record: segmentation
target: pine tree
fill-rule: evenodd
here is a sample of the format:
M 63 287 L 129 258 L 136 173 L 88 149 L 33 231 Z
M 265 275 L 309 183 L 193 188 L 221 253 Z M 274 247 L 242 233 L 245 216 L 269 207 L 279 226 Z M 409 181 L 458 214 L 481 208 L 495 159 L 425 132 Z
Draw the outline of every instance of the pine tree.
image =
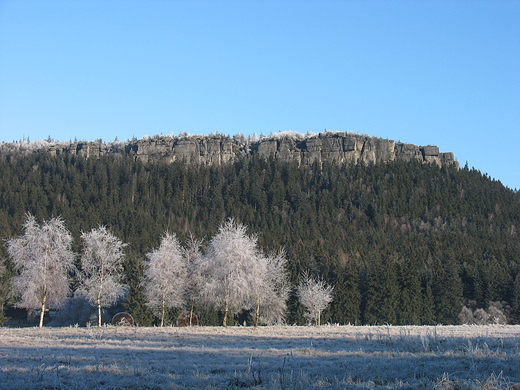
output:
M 9 268 L 7 263 L 7 259 L 0 259 L 0 326 L 3 326 L 4 322 L 6 322 L 8 318 L 5 315 L 4 311 L 5 305 L 11 301 L 13 293 L 11 283 L 11 278 L 14 276 Z
M 201 293 L 204 283 L 202 275 L 202 258 L 201 247 L 204 240 L 195 238 L 192 234 L 190 234 L 186 246 L 183 250 L 183 254 L 186 264 L 186 282 L 184 292 L 184 300 L 189 309 L 189 325 L 192 326 L 192 321 L 194 317 L 194 308 L 201 298 Z

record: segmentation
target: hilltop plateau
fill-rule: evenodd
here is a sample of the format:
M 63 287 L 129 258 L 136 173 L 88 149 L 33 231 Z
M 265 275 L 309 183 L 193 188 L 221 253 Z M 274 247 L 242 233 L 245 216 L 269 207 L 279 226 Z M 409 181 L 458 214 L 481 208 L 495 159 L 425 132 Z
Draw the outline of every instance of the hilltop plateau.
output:
M 306 136 L 292 132 L 283 132 L 260 138 L 239 135 L 232 137 L 222 135 L 196 136 L 185 134 L 177 136 L 157 136 L 122 142 L 117 141 L 106 143 L 100 140 L 96 141 L 55 142 L 51 140 L 31 142 L 26 141 L 0 144 L 0 154 L 16 152 L 26 154 L 41 151 L 47 151 L 54 155 L 75 155 L 85 157 L 98 157 L 112 154 L 132 156 L 143 162 L 161 161 L 165 162 L 184 161 L 198 165 L 217 165 L 236 161 L 241 157 L 258 156 L 262 158 L 275 157 L 281 161 L 290 162 L 295 161 L 300 165 L 310 165 L 315 162 L 358 163 L 374 163 L 394 161 L 409 161 L 413 160 L 441 165 L 457 164 L 451 152 L 442 153 L 437 146 L 419 146 L 376 137 L 342 132 L 325 132 Z

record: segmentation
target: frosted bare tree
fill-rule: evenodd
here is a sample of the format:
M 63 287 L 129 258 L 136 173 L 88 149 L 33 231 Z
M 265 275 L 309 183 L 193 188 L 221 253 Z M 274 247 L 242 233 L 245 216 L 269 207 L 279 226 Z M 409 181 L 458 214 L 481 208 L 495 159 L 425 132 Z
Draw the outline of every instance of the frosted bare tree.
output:
M 172 308 L 182 307 L 184 303 L 184 294 L 187 275 L 187 268 L 185 259 L 184 259 L 181 246 L 175 234 L 167 232 L 162 238 L 159 248 L 155 249 L 152 252 L 145 254 L 148 259 L 145 263 L 144 278 L 143 282 L 144 286 L 144 294 L 146 299 L 146 303 L 160 318 L 160 326 L 163 328 L 166 310 Z
M 187 275 L 185 288 L 184 292 L 185 302 L 189 309 L 189 326 L 192 326 L 192 321 L 194 314 L 195 305 L 201 296 L 201 289 L 204 284 L 204 280 L 202 276 L 202 256 L 201 249 L 203 241 L 194 237 L 191 233 L 183 252 L 187 268 Z
M 285 267 L 287 262 L 285 255 L 285 251 L 281 250 L 279 252 L 258 258 L 252 271 L 254 275 L 254 280 L 252 288 L 252 293 L 254 308 L 254 325 L 258 326 L 260 322 L 267 324 L 278 324 L 282 323 L 286 308 L 286 304 L 289 294 L 290 288 Z
M 312 277 L 305 273 L 297 289 L 297 293 L 300 303 L 307 309 L 306 318 L 310 321 L 314 321 L 315 325 L 319 326 L 321 322 L 321 312 L 333 301 L 333 286 L 329 286 L 321 279 L 317 279 Z
M 234 313 L 251 308 L 252 295 L 251 290 L 254 283 L 254 275 L 252 271 L 259 255 L 257 249 L 257 236 L 248 236 L 244 225 L 236 223 L 231 219 L 220 225 L 217 233 L 210 242 L 207 254 L 204 258 L 203 269 L 203 276 L 206 281 L 202 289 L 202 297 L 207 304 L 223 312 L 223 326 L 227 326 L 230 311 Z
M 99 228 L 93 229 L 90 232 L 82 233 L 81 237 L 83 241 L 83 250 L 81 256 L 81 284 L 78 291 L 84 294 L 88 301 L 97 307 L 98 315 L 98 326 L 102 326 L 102 308 L 111 306 L 116 303 L 118 299 L 124 295 L 126 288 L 121 282 L 124 257 L 123 248 L 127 245 L 109 232 L 105 226 L 100 226 Z
M 63 221 L 59 217 L 43 222 L 40 227 L 34 216 L 28 215 L 26 221 L 23 226 L 25 231 L 24 235 L 7 241 L 8 253 L 18 274 L 12 278 L 13 291 L 19 298 L 17 307 L 29 309 L 40 309 L 39 328 L 43 327 L 45 310 L 49 307 L 54 308 L 60 308 L 70 294 L 70 277 L 74 271 L 74 255 L 71 250 L 72 238 Z
M 458 316 L 461 324 L 475 324 L 479 325 L 492 324 L 508 324 L 507 310 L 504 302 L 500 302 L 489 302 L 487 310 L 480 308 L 473 310 L 469 307 L 463 306 L 461 311 Z M 472 306 L 476 306 L 476 301 L 469 301 L 468 303 Z

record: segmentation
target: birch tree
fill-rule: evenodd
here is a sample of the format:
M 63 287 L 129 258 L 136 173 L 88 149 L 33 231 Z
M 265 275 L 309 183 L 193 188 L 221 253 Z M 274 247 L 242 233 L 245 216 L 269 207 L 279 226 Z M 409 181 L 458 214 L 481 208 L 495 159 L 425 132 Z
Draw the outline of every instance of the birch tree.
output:
M 204 259 L 203 270 L 203 276 L 206 281 L 202 289 L 202 294 L 206 303 L 223 312 L 223 326 L 227 326 L 228 317 L 230 312 L 234 313 L 251 308 L 252 295 L 251 291 L 254 281 L 253 271 L 258 255 L 256 236 L 248 236 L 244 225 L 236 223 L 231 219 L 221 225 L 217 233 L 210 242 L 207 254 Z
M 105 226 L 99 227 L 81 235 L 83 242 L 83 249 L 81 257 L 81 283 L 79 291 L 84 294 L 89 302 L 97 307 L 98 317 L 98 326 L 102 326 L 102 308 L 111 306 L 116 303 L 118 299 L 124 295 L 126 288 L 121 282 L 124 257 L 123 248 L 127 245 L 109 232 Z
M 257 327 L 260 322 L 271 325 L 282 323 L 286 308 L 286 304 L 289 294 L 290 289 L 286 269 L 286 262 L 285 251 L 281 250 L 279 252 L 260 257 L 257 261 L 253 272 L 254 276 L 254 283 L 252 287 L 252 294 L 254 301 L 254 323 Z
M 160 327 L 164 326 L 166 309 L 180 307 L 184 304 L 184 298 L 185 286 L 187 275 L 187 267 L 183 255 L 181 246 L 175 234 L 167 232 L 162 238 L 160 246 L 145 255 L 149 259 L 145 262 L 144 279 L 144 294 L 147 302 L 146 303 L 160 318 Z
M 306 318 L 310 321 L 314 321 L 316 326 L 320 326 L 321 320 L 321 312 L 333 301 L 333 287 L 328 285 L 321 279 L 316 279 L 306 274 L 305 273 L 297 289 L 297 293 L 300 303 L 307 309 Z
M 74 264 L 74 255 L 71 249 L 72 238 L 62 219 L 56 218 L 43 222 L 40 227 L 34 216 L 28 215 L 23 227 L 25 231 L 24 235 L 7 241 L 8 253 L 18 274 L 12 278 L 13 291 L 19 298 L 16 307 L 31 309 L 40 309 L 39 328 L 43 327 L 45 310 L 49 307 L 54 308 L 60 308 L 70 294 L 70 278 L 75 269 Z

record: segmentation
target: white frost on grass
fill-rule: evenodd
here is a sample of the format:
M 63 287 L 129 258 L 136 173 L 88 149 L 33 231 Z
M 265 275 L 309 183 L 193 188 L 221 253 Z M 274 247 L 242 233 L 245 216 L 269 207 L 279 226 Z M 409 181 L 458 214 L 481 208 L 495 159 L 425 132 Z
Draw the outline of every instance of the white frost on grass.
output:
M 0 382 L 3 389 L 167 389 L 171 388 L 224 389 L 244 388 L 267 389 L 520 389 L 520 326 L 400 326 L 340 326 L 304 327 L 277 326 L 253 328 L 242 327 L 144 328 L 26 328 L 22 329 L 0 328 Z

